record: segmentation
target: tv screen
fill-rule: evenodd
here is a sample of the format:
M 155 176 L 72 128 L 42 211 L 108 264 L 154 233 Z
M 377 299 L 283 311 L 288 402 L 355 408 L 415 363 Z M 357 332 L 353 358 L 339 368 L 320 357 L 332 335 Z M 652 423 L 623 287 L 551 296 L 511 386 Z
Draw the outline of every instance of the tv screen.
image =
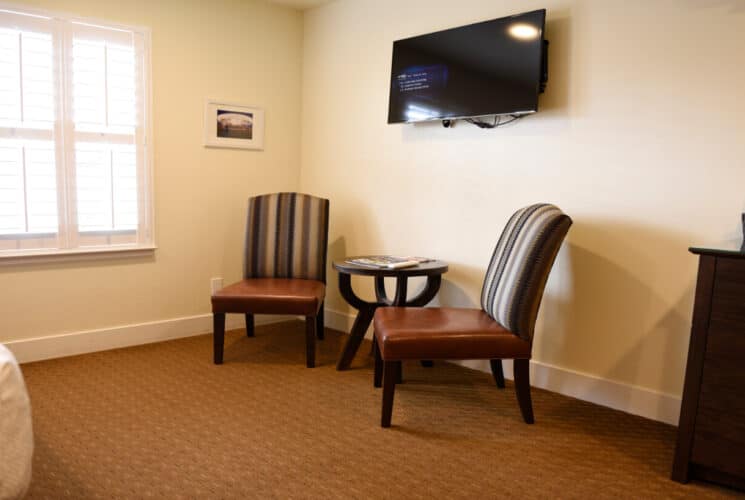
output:
M 534 11 L 395 41 L 393 47 L 388 123 L 396 123 L 508 114 L 523 114 L 537 111 L 539 94 L 544 71 L 544 39 L 545 9 Z

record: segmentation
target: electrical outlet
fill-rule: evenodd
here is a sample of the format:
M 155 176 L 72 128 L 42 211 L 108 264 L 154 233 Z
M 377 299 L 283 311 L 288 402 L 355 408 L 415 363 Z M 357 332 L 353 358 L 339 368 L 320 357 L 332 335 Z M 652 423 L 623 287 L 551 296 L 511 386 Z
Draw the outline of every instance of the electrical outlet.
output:
M 210 282 L 211 292 L 213 295 L 218 291 L 223 288 L 223 278 L 219 277 L 215 277 L 217 278 L 211 278 Z

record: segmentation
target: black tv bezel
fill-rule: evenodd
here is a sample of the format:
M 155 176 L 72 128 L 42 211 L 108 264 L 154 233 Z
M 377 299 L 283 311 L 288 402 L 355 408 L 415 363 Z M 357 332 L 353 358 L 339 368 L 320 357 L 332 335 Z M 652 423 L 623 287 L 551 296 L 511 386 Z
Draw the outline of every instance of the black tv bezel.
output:
M 496 116 L 518 116 L 536 113 L 538 109 L 538 95 L 544 92 L 548 79 L 548 41 L 545 37 L 545 27 L 547 10 L 543 8 L 491 19 L 417 35 L 400 39 L 393 41 L 391 51 L 391 65 L 388 89 L 388 109 L 387 124 L 401 124 L 463 119 Z M 506 20 L 531 14 L 536 12 L 542 12 L 543 14 L 540 37 L 541 41 L 541 62 L 538 69 L 539 73 L 536 82 L 536 90 L 535 109 L 500 112 L 488 112 L 471 115 L 444 115 L 419 119 L 401 120 L 391 121 L 391 98 L 394 64 L 395 43 L 401 42 L 424 36 L 434 35 L 453 30 L 464 29 L 484 23 Z

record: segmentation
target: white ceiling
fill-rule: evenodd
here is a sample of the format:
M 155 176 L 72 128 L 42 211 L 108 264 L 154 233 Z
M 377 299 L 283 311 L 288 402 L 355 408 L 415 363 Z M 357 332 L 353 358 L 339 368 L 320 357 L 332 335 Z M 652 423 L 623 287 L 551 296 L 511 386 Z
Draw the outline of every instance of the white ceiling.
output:
M 327 3 L 332 0 L 268 0 L 273 3 L 284 5 L 296 8 L 300 10 L 304 10 L 321 5 Z

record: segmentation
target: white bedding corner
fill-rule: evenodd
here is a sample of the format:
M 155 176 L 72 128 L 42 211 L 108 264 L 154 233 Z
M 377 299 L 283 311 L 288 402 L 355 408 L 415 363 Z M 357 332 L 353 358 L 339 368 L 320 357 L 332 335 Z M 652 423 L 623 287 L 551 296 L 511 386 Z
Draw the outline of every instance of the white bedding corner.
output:
M 25 495 L 31 480 L 31 464 L 33 453 L 33 437 L 30 402 L 20 368 L 14 356 L 4 345 L 0 344 L 0 500 L 19 499 Z

